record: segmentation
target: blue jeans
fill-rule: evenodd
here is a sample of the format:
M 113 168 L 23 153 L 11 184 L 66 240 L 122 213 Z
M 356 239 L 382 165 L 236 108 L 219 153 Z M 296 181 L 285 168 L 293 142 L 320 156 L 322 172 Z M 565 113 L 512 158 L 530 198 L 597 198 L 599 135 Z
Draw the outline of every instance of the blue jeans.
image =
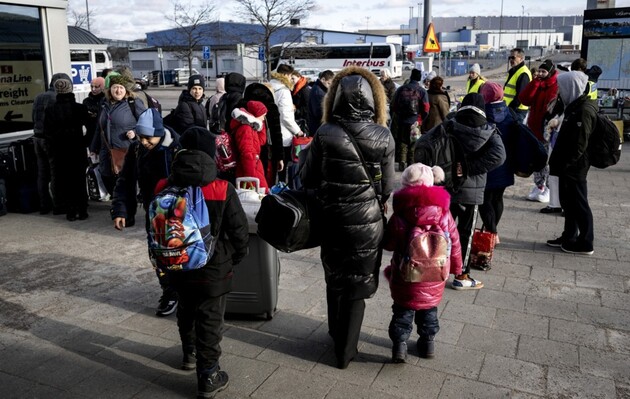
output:
M 413 321 L 417 326 L 419 336 L 435 336 L 439 331 L 439 323 L 437 313 L 437 307 L 424 310 L 415 310 L 408 309 L 394 303 L 392 306 L 393 315 L 389 327 L 389 337 L 394 343 L 399 342 L 404 342 L 408 340 L 413 329 Z

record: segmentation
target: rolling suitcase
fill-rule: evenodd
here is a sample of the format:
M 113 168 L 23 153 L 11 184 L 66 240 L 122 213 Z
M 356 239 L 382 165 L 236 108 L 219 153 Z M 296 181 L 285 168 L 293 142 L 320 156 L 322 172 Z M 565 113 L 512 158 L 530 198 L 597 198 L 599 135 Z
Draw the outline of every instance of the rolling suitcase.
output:
M 227 296 L 226 313 L 253 315 L 264 315 L 269 321 L 275 313 L 278 297 L 278 290 L 280 267 L 280 262 L 277 250 L 256 235 L 257 225 L 254 219 L 257 212 L 256 208 L 260 206 L 260 201 L 249 200 L 243 188 L 249 183 L 253 183 L 252 192 L 258 191 L 257 179 L 251 178 L 238 179 L 237 188 L 240 192 L 239 197 L 248 216 L 249 226 L 249 253 L 235 268 L 233 279 L 233 289 Z
M 17 140 L 11 143 L 8 148 L 8 152 L 10 163 L 11 174 L 7 179 L 7 207 L 10 212 L 30 213 L 39 210 L 39 197 L 37 187 L 37 159 L 35 153 L 33 139 Z

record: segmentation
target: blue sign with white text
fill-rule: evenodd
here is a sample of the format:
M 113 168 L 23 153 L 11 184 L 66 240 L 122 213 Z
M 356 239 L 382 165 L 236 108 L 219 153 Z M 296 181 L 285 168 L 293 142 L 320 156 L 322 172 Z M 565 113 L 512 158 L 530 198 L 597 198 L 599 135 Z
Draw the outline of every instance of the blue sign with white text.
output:
M 211 51 L 210 46 L 203 46 L 202 54 L 203 56 L 203 60 L 208 60 L 210 59 L 210 55 Z
M 260 61 L 264 61 L 265 59 L 265 50 L 263 46 L 259 46 L 258 57 L 258 58 Z

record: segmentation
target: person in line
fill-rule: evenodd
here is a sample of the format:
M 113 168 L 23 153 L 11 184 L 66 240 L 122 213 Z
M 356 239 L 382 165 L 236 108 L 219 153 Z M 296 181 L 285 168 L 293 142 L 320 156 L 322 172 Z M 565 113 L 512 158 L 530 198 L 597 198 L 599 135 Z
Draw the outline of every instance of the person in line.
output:
M 588 76 L 588 82 L 586 90 L 589 99 L 596 101 L 598 100 L 597 83 L 598 79 L 602 72 L 601 68 L 595 64 L 590 68 L 587 67 L 587 61 L 582 58 L 578 58 L 571 63 L 570 70 L 575 71 L 580 71 L 584 73 Z
M 564 229 L 560 237 L 547 241 L 547 245 L 561 248 L 564 252 L 585 255 L 591 255 L 594 251 L 593 244 L 594 240 L 593 217 L 588 200 L 587 175 L 590 167 L 587 151 L 589 138 L 595 128 L 597 121 L 597 105 L 589 98 L 589 94 L 586 90 L 588 86 L 588 76 L 580 71 L 569 71 L 558 76 L 559 97 L 564 105 L 564 117 L 549 161 L 550 173 L 559 177 L 559 193 L 560 203 L 565 214 Z
M 261 143 L 260 157 L 268 186 L 270 187 L 276 184 L 277 175 L 277 171 L 283 164 L 283 155 L 282 136 L 280 122 L 280 115 L 273 95 L 273 91 L 269 83 L 260 83 L 254 82 L 246 87 L 243 98 L 238 104 L 238 108 L 245 108 L 249 101 L 258 101 L 262 103 L 268 111 L 264 121 L 266 132 L 266 140 Z
M 215 105 L 225 93 L 225 78 L 221 77 L 222 78 L 217 78 L 215 82 L 216 90 L 215 94 L 214 94 L 207 99 L 205 106 L 206 110 L 206 115 L 210 126 L 212 123 L 212 110 Z
M 309 130 L 313 136 L 322 123 L 323 105 L 324 98 L 331 84 L 334 77 L 334 72 L 327 70 L 320 73 L 318 79 L 313 86 L 310 94 L 309 103 Z
M 208 122 L 205 109 L 203 104 L 204 96 L 204 89 L 205 85 L 204 78 L 200 75 L 191 75 L 188 81 L 187 90 L 182 90 L 178 100 L 178 103 L 173 115 L 174 126 L 172 126 L 177 132 L 181 134 L 191 127 L 196 126 L 206 128 Z
M 482 230 L 493 233 L 495 237 L 494 242 L 498 244 L 498 226 L 504 210 L 504 192 L 507 187 L 515 185 L 513 161 L 510 157 L 514 155 L 506 151 L 506 161 L 501 165 L 487 173 L 483 202 L 479 207 L 479 212 L 482 222 Z M 481 87 L 480 92 L 484 99 L 487 122 L 496 126 L 504 147 L 507 148 L 509 144 L 517 141 L 519 131 L 515 123 L 514 113 L 510 112 L 503 99 L 504 95 L 502 87 L 497 83 L 488 81 Z M 474 264 L 479 269 L 485 271 L 491 269 L 491 255 L 485 262 Z
M 138 139 L 132 143 L 126 155 L 124 165 L 115 186 L 110 211 L 111 217 L 114 223 L 114 228 L 118 230 L 134 226 L 137 207 L 137 187 L 139 188 L 142 205 L 145 211 L 145 230 L 149 231 L 148 211 L 150 203 L 154 196 L 154 190 L 159 180 L 168 177 L 175 154 L 179 149 L 179 135 L 175 132 L 164 127 L 162 117 L 157 110 L 151 108 L 146 110 L 141 114 L 135 127 L 135 131 Z M 162 293 L 156 311 L 156 315 L 161 317 L 170 315 L 177 309 L 178 301 L 177 293 L 170 283 L 166 274 L 156 270 Z
M 225 76 L 225 86 L 226 92 L 223 96 L 226 102 L 225 113 L 224 117 L 225 119 L 225 124 L 224 128 L 228 132 L 231 125 L 232 113 L 233 110 L 238 107 L 238 103 L 243 97 L 247 82 L 245 76 L 236 72 L 232 72 Z
M 384 87 L 387 99 L 388 105 L 390 104 L 393 99 L 394 95 L 396 91 L 397 87 L 396 83 L 392 80 L 389 69 L 385 68 L 381 68 L 379 72 L 380 72 L 379 78 Z
M 49 146 L 50 154 L 55 166 L 53 172 L 55 183 L 53 197 L 65 205 L 67 221 L 84 220 L 88 218 L 87 208 L 89 203 L 85 186 L 85 172 L 87 165 L 86 148 L 82 129 L 87 125 L 89 116 L 87 107 L 75 101 L 72 80 L 61 78 L 53 83 L 57 94 L 55 103 L 46 108 L 44 122 L 44 136 Z
M 543 143 L 548 150 L 549 145 L 549 138 L 545 136 L 544 129 L 549 120 L 549 113 L 547 112 L 551 104 L 556 100 L 558 91 L 557 78 L 557 72 L 555 66 L 551 60 L 545 60 L 539 67 L 533 79 L 518 96 L 522 104 L 530 107 L 527 119 L 527 125 L 531 130 L 539 141 Z M 549 190 L 548 186 L 549 176 L 549 168 L 547 164 L 542 170 L 533 173 L 534 186 L 526 198 L 531 201 L 536 201 L 545 203 L 549 203 Z
M 403 171 L 413 158 L 412 150 L 410 152 L 410 146 L 411 142 L 410 137 L 411 129 L 414 124 L 421 126 L 427 118 L 430 108 L 429 97 L 426 91 L 420 84 L 422 77 L 422 72 L 417 69 L 413 69 L 410 76 L 410 82 L 398 88 L 391 104 L 391 110 L 393 114 L 393 120 L 391 125 L 395 127 L 396 157 L 400 171 Z
M 428 91 L 430 108 L 429 109 L 428 115 L 421 127 L 422 134 L 427 132 L 436 126 L 440 125 L 446 118 L 450 110 L 450 99 L 443 87 L 444 81 L 442 77 L 437 76 L 430 81 Z
M 385 92 L 377 77 L 365 68 L 347 67 L 336 75 L 325 98 L 323 124 L 318 130 L 309 147 L 300 176 L 304 187 L 318 189 L 318 197 L 323 206 L 322 224 L 328 227 L 326 233 L 322 238 L 321 257 L 325 275 L 329 333 L 333 340 L 338 369 L 345 369 L 358 352 L 357 346 L 365 309 L 365 299 L 373 296 L 378 287 L 378 279 L 382 256 L 381 242 L 384 234 L 384 205 L 392 192 L 395 178 L 394 163 L 395 144 L 390 132 L 386 127 L 387 117 Z M 355 150 L 354 141 L 360 153 Z
M 508 59 L 510 67 L 508 71 L 508 76 L 504 85 L 504 100 L 509 107 L 516 113 L 518 121 L 522 123 L 524 120 L 528 112 L 528 107 L 520 102 L 519 95 L 525 88 L 532 78 L 530 70 L 525 64 L 525 55 L 523 50 L 519 48 L 515 48 L 510 51 Z
M 89 147 L 97 130 L 97 122 L 98 114 L 101 108 L 101 104 L 104 100 L 105 96 L 105 79 L 101 77 L 97 77 L 92 80 L 90 84 L 91 90 L 87 97 L 83 100 L 83 104 L 87 107 L 89 115 L 89 121 L 86 127 L 86 133 L 84 139 L 85 147 Z
M 37 161 L 37 186 L 40 204 L 40 214 L 45 215 L 52 211 L 54 215 L 57 215 L 66 213 L 65 204 L 58 202 L 50 195 L 51 189 L 54 193 L 56 182 L 53 176 L 54 165 L 44 133 L 44 125 L 45 111 L 47 107 L 51 106 L 55 103 L 57 94 L 54 87 L 54 83 L 59 79 L 63 79 L 71 81 L 70 77 L 64 73 L 55 73 L 52 77 L 47 91 L 37 95 L 33 101 L 32 118 L 34 124 L 33 129 L 33 138 L 35 153 Z
M 298 71 L 294 70 L 291 74 L 290 80 L 293 85 L 291 92 L 295 113 L 295 119 L 303 132 L 308 132 L 308 111 L 311 88 L 308 84 L 308 79 L 302 76 Z M 310 135 L 315 134 L 312 131 Z
M 259 187 L 267 192 L 269 187 L 265 177 L 265 173 L 260 156 L 261 148 L 265 145 L 267 137 L 266 128 L 264 121 L 267 113 L 267 109 L 264 104 L 258 101 L 248 101 L 245 107 L 234 109 L 233 114 L 231 130 L 233 131 L 237 149 L 239 155 L 236 167 L 236 178 L 243 177 L 254 177 L 259 179 Z
M 389 336 L 393 343 L 392 354 L 392 362 L 403 363 L 407 356 L 407 343 L 415 322 L 419 336 L 417 343 L 417 350 L 420 357 L 427 358 L 434 358 L 434 339 L 440 328 L 438 320 L 438 308 L 446 283 L 447 274 L 461 275 L 462 265 L 461 248 L 456 224 L 449 210 L 450 196 L 444 187 L 434 186 L 444 180 L 444 172 L 438 165 L 431 168 L 420 163 L 415 163 L 406 168 L 401 177 L 402 188 L 393 195 L 393 214 L 387 225 L 383 248 L 394 253 L 391 262 L 384 272 L 384 276 L 388 279 L 392 298 L 394 302 L 392 306 L 392 317 L 389 327 Z M 400 267 L 407 253 L 410 236 L 414 228 L 427 229 L 427 226 L 434 226 L 431 231 L 437 230 L 443 232 L 448 238 L 451 247 L 447 254 L 446 262 L 442 266 L 445 270 L 444 281 L 408 282 Z M 427 250 L 431 253 L 439 253 L 439 249 L 433 246 Z
M 468 77 L 466 85 L 466 94 L 471 93 L 478 93 L 481 86 L 486 82 L 485 78 L 481 76 L 481 69 L 479 63 L 474 63 L 469 69 Z
M 288 175 L 287 171 L 291 165 L 292 161 L 292 140 L 294 136 L 301 137 L 305 134 L 296 122 L 294 108 L 291 93 L 293 85 L 290 79 L 293 69 L 290 65 L 282 64 L 277 67 L 276 72 L 272 72 L 270 81 L 274 94 L 274 98 L 279 111 L 280 117 L 283 146 L 283 160 L 282 167 L 278 167 L 278 180 L 287 184 L 292 187 L 292 182 L 288 180 Z
M 135 98 L 133 93 L 125 88 L 133 82 L 123 75 L 113 73 L 108 74 L 109 84 L 106 88 L 106 100 L 102 102 L 97 122 L 97 130 L 90 146 L 91 155 L 98 153 L 99 157 L 99 170 L 105 186 L 109 194 L 112 195 L 118 175 L 114 172 L 114 167 L 110 153 L 110 149 L 120 149 L 127 150 L 135 139 L 135 129 L 138 117 L 146 108 L 142 100 Z
M 169 272 L 169 277 L 179 296 L 179 303 L 177 311 L 177 323 L 183 351 L 182 369 L 189 370 L 196 369 L 198 398 L 212 398 L 217 393 L 228 387 L 229 375 L 220 368 L 221 347 L 220 345 L 223 335 L 227 293 L 231 292 L 234 269 L 247 254 L 249 239 L 248 221 L 233 184 L 218 178 L 214 158 L 216 151 L 215 141 L 208 130 L 198 127 L 191 127 L 180 137 L 181 149 L 175 156 L 169 177 L 160 181 L 155 189 L 155 194 L 170 185 L 182 187 L 193 186 L 201 186 L 211 222 L 211 235 L 217 239 L 212 257 L 203 268 L 182 272 Z
M 466 170 L 456 170 L 465 179 L 457 190 L 449 189 L 451 200 L 450 211 L 457 223 L 462 251 L 464 271 L 456 276 L 451 285 L 453 289 L 460 290 L 483 289 L 483 282 L 470 277 L 470 255 L 472 238 L 476 224 L 479 205 L 483 204 L 487 173 L 503 164 L 506 158 L 505 149 L 494 125 L 487 123 L 484 98 L 479 93 L 470 93 L 465 96 L 459 109 L 453 119 L 448 119 L 437 128 L 433 129 L 431 134 L 448 134 L 451 140 L 456 140 L 464 158 L 463 160 L 453 159 L 453 163 L 461 163 L 466 165 Z M 433 159 L 422 159 L 428 155 L 418 150 L 415 154 L 415 161 L 425 164 L 432 163 Z M 436 149 L 435 153 L 440 153 L 443 149 Z M 445 131 L 435 131 L 441 128 Z

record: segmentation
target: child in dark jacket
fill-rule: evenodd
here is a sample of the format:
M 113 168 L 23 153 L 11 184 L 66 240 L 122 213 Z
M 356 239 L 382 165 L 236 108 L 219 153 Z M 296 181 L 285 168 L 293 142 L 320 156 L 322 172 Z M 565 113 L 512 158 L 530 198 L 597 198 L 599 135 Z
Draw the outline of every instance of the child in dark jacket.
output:
M 394 251 L 391 263 L 384 271 L 390 285 L 391 294 L 394 301 L 392 308 L 393 314 L 389 329 L 389 335 L 393 343 L 392 360 L 397 363 L 405 362 L 407 354 L 407 341 L 413 329 L 413 321 L 417 325 L 419 336 L 417 346 L 419 356 L 431 359 L 434 355 L 434 338 L 439 330 L 437 307 L 441 300 L 448 274 L 458 275 L 462 269 L 462 258 L 457 226 L 449 210 L 450 196 L 445 189 L 433 184 L 444 180 L 444 173 L 440 167 L 431 168 L 420 163 L 415 163 L 406 168 L 402 175 L 403 188 L 396 192 L 393 197 L 393 208 L 394 212 L 387 225 L 384 242 L 384 250 Z M 405 263 L 410 236 L 416 226 L 426 229 L 430 226 L 438 226 L 450 242 L 450 250 L 442 267 L 442 274 L 434 281 L 410 282 L 401 266 Z M 416 270 L 420 273 L 430 271 L 420 266 Z M 429 248 L 429 252 L 435 252 L 436 248 Z
M 150 107 L 139 116 L 135 130 L 138 140 L 133 142 L 126 154 L 124 165 L 115 185 L 110 213 L 116 229 L 120 230 L 134 225 L 137 206 L 136 186 L 139 186 L 143 206 L 146 212 L 153 197 L 156 183 L 169 175 L 174 154 L 179 148 L 179 136 L 172 130 L 164 127 L 160 112 Z M 163 273 L 156 271 L 163 292 L 156 312 L 157 316 L 166 316 L 175 312 L 177 305 L 177 293 L 170 285 L 167 276 Z M 145 227 L 148 231 L 148 218 L 145 214 Z
M 156 194 L 169 185 L 182 187 L 193 186 L 201 186 L 211 221 L 211 235 L 217 239 L 213 255 L 205 266 L 199 269 L 182 272 L 169 272 L 169 277 L 179 296 L 179 303 L 177 313 L 179 333 L 182 342 L 183 354 L 182 368 L 188 370 L 197 369 L 198 397 L 207 398 L 228 387 L 228 374 L 220 369 L 219 362 L 226 304 L 226 294 L 231 291 L 232 285 L 233 268 L 247 255 L 249 237 L 248 222 L 234 187 L 229 182 L 217 178 L 217 171 L 214 159 L 216 149 L 214 137 L 205 129 L 191 128 L 182 135 L 180 141 L 182 148 L 175 156 L 169 178 L 160 181 L 155 190 Z

